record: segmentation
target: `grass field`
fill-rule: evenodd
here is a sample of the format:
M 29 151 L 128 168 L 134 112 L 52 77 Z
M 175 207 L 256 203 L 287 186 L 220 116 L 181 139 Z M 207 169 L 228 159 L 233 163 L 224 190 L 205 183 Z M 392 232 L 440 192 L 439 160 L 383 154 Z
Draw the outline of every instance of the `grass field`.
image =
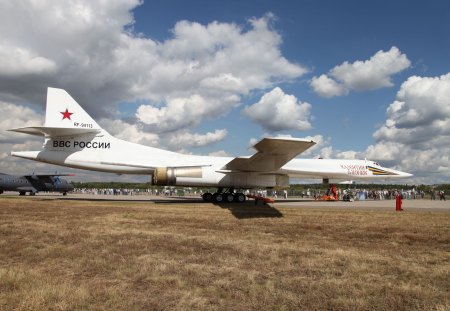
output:
M 0 202 L 0 310 L 7 310 L 450 310 L 450 212 L 405 212 L 333 209 L 329 208 L 271 208 L 249 204 L 220 206 L 202 203 L 103 202 L 38 198 L 1 197 Z

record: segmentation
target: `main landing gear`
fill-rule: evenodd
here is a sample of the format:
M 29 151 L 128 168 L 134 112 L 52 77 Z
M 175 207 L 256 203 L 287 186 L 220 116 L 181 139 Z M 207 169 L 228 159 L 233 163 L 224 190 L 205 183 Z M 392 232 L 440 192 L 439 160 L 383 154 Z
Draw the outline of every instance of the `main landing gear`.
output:
M 233 202 L 242 203 L 246 201 L 246 197 L 243 193 L 239 192 L 234 193 L 234 188 L 230 188 L 225 192 L 224 193 L 223 188 L 219 188 L 214 194 L 207 192 L 202 195 L 202 197 L 205 202 L 224 203 L 231 203 Z

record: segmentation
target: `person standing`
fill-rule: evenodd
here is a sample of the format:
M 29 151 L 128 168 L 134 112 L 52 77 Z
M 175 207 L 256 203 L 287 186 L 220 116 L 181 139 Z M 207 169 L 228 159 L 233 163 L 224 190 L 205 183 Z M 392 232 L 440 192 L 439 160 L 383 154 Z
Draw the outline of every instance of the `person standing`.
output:
M 431 200 L 435 200 L 436 198 L 435 194 L 435 190 L 433 189 L 430 190 Z
M 442 190 L 440 191 L 439 192 L 440 201 L 443 201 L 441 200 L 445 201 L 446 200 L 445 197 L 445 191 Z
M 402 196 L 401 192 L 397 192 L 396 199 L 396 211 L 403 211 L 402 206 Z

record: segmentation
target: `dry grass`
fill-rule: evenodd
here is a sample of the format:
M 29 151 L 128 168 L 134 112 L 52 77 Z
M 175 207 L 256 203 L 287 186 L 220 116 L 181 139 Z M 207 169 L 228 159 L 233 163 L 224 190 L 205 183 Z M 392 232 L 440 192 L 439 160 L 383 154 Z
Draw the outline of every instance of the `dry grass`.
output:
M 223 206 L 199 203 L 100 202 L 14 198 L 2 197 L 0 201 L 0 310 L 450 310 L 450 212 L 406 212 L 288 208 L 276 210 L 250 204 Z

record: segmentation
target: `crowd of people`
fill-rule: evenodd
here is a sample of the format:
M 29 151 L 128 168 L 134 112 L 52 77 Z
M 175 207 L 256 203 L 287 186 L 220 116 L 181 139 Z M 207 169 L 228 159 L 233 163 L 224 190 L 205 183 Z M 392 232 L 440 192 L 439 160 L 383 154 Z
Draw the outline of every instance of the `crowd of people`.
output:
M 118 189 L 114 188 L 74 188 L 73 193 L 83 194 L 100 195 L 158 195 L 160 194 L 158 189 L 130 189 L 122 188 Z
M 73 193 L 83 194 L 98 195 L 140 195 L 157 196 L 161 195 L 166 196 L 176 196 L 193 194 L 197 194 L 197 191 L 195 191 L 190 188 L 183 188 L 167 187 L 158 189 L 158 188 L 135 189 L 121 188 L 74 188 Z
M 402 198 L 407 200 L 414 199 L 422 199 L 429 198 L 432 200 L 446 200 L 446 191 L 433 189 L 427 192 L 413 188 L 408 190 L 398 189 L 373 190 L 363 189 L 336 189 L 340 199 L 363 200 L 394 200 L 399 193 Z M 106 189 L 102 188 L 75 188 L 73 193 L 97 195 L 142 195 L 157 196 L 161 195 L 165 196 L 196 195 L 200 195 L 206 191 L 198 190 L 194 190 L 191 188 L 182 188 L 166 187 L 159 189 L 154 188 L 142 189 L 129 189 L 123 188 L 119 189 L 111 188 Z M 327 191 L 314 189 L 298 190 L 288 189 L 290 190 L 265 190 L 245 191 L 245 194 L 253 193 L 263 197 L 270 197 L 281 198 L 296 197 L 318 199 L 324 195 Z
M 428 196 L 431 200 L 436 200 L 436 196 L 441 200 L 446 200 L 445 195 L 445 191 L 441 190 L 430 190 L 428 195 L 422 190 L 417 190 L 414 188 L 409 190 L 399 189 L 370 190 L 366 189 L 344 189 L 346 190 L 338 189 L 337 191 L 340 198 L 351 198 L 354 200 L 395 200 L 398 195 L 407 200 L 416 199 L 424 199 Z M 313 191 L 313 197 L 316 198 L 320 197 L 324 193 Z M 307 197 L 310 197 L 309 191 L 307 191 Z

